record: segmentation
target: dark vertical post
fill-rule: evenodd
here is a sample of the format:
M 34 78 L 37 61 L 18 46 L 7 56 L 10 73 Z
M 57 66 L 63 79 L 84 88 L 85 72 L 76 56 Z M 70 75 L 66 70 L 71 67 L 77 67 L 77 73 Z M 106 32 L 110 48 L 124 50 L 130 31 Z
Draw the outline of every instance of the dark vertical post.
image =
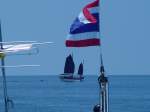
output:
M 108 100 L 109 102 L 108 97 L 109 99 L 108 94 L 108 79 L 105 75 L 105 72 L 103 64 L 102 55 L 101 56 L 101 62 L 100 73 L 100 77 L 99 75 L 98 80 L 100 88 L 100 112 L 108 112 L 108 105 L 109 107 L 108 103 L 109 104 Z
M 100 111 L 98 112 L 109 112 L 109 98 L 108 85 L 109 87 L 108 83 L 108 79 L 105 75 L 104 64 L 103 66 L 102 51 L 100 46 L 100 57 L 101 63 L 100 70 L 100 74 L 98 78 L 98 80 L 100 88 L 100 94 L 99 92 L 100 97 L 99 101 L 99 105 L 96 106 L 99 108 L 98 111 L 94 111 L 96 112 Z M 101 37 L 100 28 L 100 18 L 101 20 L 100 16 L 101 17 L 99 14 L 99 35 L 97 36 Z M 100 7 L 101 9 L 100 4 L 100 0 L 95 0 L 98 1 L 99 11 L 100 13 Z
M 5 108 L 5 112 L 8 112 L 8 102 L 7 89 L 6 77 L 5 72 L 5 66 L 4 68 L 5 64 L 5 61 L 3 56 L 1 59 L 1 66 L 2 74 L 3 82 L 4 96 Z M 2 38 L 1 25 L 1 20 L 0 23 L 0 49 L 3 49 L 3 43 L 1 42 L 3 42 Z

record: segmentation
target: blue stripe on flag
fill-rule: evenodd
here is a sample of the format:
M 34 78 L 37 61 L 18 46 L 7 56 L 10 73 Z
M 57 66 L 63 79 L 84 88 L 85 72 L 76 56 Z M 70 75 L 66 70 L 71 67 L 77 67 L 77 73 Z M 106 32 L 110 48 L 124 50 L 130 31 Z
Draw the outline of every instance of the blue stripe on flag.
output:
M 70 30 L 70 34 L 74 34 L 88 32 L 99 32 L 99 14 L 97 13 L 93 14 L 92 15 L 96 18 L 97 22 L 95 23 L 89 23 L 85 24 L 79 21 L 79 20 L 77 17 L 76 19 L 72 25 L 71 26 Z

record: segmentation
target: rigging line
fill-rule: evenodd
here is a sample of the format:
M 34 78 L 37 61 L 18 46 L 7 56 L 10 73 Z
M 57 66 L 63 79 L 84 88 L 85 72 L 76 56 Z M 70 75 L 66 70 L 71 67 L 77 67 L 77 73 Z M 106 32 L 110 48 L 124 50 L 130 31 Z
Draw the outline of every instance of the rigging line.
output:
M 36 45 L 49 44 L 53 44 L 55 42 L 37 42 L 35 43 L 31 43 L 32 45 Z
M 100 22 L 101 18 L 100 14 L 99 15 L 99 30 L 98 35 L 100 38 L 100 44 L 99 49 L 100 53 L 99 56 L 99 60 L 100 64 L 99 62 L 100 66 L 103 64 L 102 59 L 102 44 L 101 39 L 102 41 L 101 36 L 100 28 L 101 30 L 100 25 L 101 27 Z M 99 13 L 100 13 L 101 9 L 101 8 L 100 4 L 101 6 L 100 0 L 99 0 L 98 7 L 99 5 L 98 10 L 99 8 Z
M 12 66 L 0 66 L 0 68 L 11 68 L 24 67 L 39 67 L 41 65 L 14 65 Z
M 1 45 L 1 43 L 4 44 L 10 44 L 23 43 L 31 43 L 29 44 L 33 43 L 36 43 L 38 41 L 11 41 L 7 42 L 0 42 Z

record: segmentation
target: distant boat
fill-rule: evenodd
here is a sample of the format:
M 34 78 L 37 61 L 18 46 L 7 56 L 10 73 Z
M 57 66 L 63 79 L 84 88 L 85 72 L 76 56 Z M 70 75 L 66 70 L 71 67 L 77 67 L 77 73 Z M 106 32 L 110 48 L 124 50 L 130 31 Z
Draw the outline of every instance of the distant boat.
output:
M 62 75 L 61 73 L 59 77 L 61 78 L 59 79 L 63 79 L 66 80 L 64 79 L 69 80 L 80 80 L 84 79 L 83 72 L 83 63 L 81 62 L 78 69 L 78 73 L 76 75 L 75 70 L 75 65 L 73 60 L 73 56 L 70 54 L 71 55 L 67 56 L 64 69 L 64 73 Z

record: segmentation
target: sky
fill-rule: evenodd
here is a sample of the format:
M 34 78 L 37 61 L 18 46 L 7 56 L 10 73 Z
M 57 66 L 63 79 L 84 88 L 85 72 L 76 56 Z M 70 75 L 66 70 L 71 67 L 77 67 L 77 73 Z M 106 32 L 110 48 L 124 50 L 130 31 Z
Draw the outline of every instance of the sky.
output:
M 39 54 L 35 55 L 17 56 L 6 56 L 6 65 L 34 64 L 38 64 L 42 66 L 38 67 L 26 68 L 7 68 L 6 71 L 7 75 L 20 75 L 18 76 L 27 75 L 58 75 L 62 73 L 64 69 L 65 59 L 72 52 L 75 63 L 76 68 L 76 72 L 77 71 L 79 63 L 84 60 L 84 73 L 97 75 L 99 74 L 100 60 L 100 52 L 102 52 L 104 64 L 107 75 L 138 75 L 150 74 L 150 58 L 149 60 L 150 54 L 150 43 L 149 45 L 150 39 L 150 16 L 149 9 L 150 11 L 149 3 L 150 5 L 150 0 L 101 0 L 100 11 L 100 16 L 101 43 L 102 43 L 101 47 L 72 48 L 66 48 L 64 43 L 66 38 L 69 31 L 70 26 L 75 18 L 76 18 L 84 6 L 94 0 L 28 0 L 0 0 L 0 19 L 2 24 L 2 28 L 3 40 L 6 41 L 51 41 L 55 43 L 50 45 L 39 46 Z

